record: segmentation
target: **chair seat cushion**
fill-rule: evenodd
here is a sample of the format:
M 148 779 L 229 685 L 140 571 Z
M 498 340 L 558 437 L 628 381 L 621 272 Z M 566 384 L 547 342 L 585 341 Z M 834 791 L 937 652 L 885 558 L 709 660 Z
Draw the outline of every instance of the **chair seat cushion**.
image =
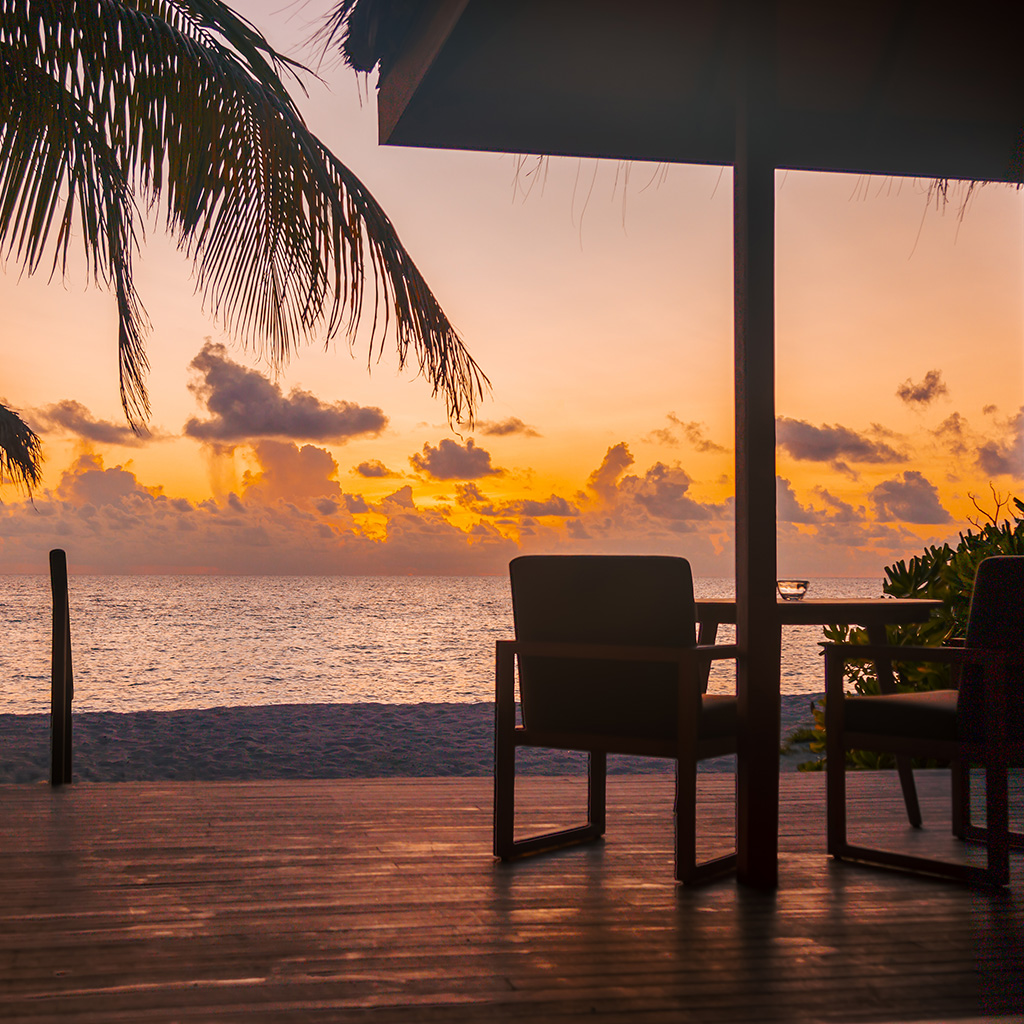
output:
M 702 713 L 699 725 L 698 735 L 700 739 L 711 739 L 724 738 L 736 735 L 738 718 L 737 709 L 737 698 L 733 695 L 705 695 L 702 699 Z
M 843 702 L 845 727 L 848 731 L 886 735 L 954 741 L 958 739 L 957 716 L 957 690 L 946 690 L 866 696 L 847 696 Z
M 593 687 L 589 692 L 581 691 L 575 699 L 566 700 L 566 696 L 574 696 L 567 685 L 532 694 L 532 702 L 523 701 L 523 721 L 529 728 L 538 732 L 591 734 L 599 736 L 672 741 L 676 735 L 678 709 L 674 686 L 636 687 L 630 694 L 631 700 L 614 699 L 601 688 Z M 735 736 L 737 728 L 737 701 L 735 695 L 704 695 L 697 737 L 703 740 Z

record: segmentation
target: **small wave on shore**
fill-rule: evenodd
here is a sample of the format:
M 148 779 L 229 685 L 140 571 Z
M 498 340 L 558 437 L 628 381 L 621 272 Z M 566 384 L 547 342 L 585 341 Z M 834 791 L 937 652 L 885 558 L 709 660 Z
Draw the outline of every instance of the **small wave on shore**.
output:
M 324 778 L 487 776 L 493 771 L 493 703 L 435 703 L 403 704 L 358 703 L 245 706 L 192 710 L 76 713 L 73 717 L 75 780 L 86 782 Z M 47 780 L 49 767 L 49 716 L 1 714 L 0 719 L 0 782 L 27 783 Z M 524 774 L 569 774 L 583 770 L 584 757 L 567 751 L 521 751 L 517 769 Z M 811 721 L 810 695 L 783 695 L 782 736 Z M 610 773 L 642 774 L 672 771 L 672 761 L 618 756 L 609 758 Z M 704 771 L 732 771 L 733 758 L 718 758 L 701 763 Z M 783 769 L 792 769 L 807 753 L 782 757 Z

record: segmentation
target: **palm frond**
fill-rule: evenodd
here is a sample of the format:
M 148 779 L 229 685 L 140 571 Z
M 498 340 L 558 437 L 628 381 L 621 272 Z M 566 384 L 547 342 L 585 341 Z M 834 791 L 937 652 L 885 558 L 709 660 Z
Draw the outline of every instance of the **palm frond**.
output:
M 336 48 L 350 67 L 359 72 L 369 73 L 380 62 L 382 78 L 389 69 L 391 56 L 397 51 L 408 32 L 423 11 L 423 5 L 417 0 L 338 0 L 313 39 L 325 53 Z
M 137 204 L 163 208 L 167 228 L 191 259 L 204 303 L 238 339 L 282 363 L 300 342 L 345 331 L 352 336 L 371 307 L 370 359 L 394 336 L 401 366 L 412 352 L 419 370 L 445 399 L 451 420 L 470 419 L 487 383 L 399 240 L 393 226 L 366 188 L 307 128 L 280 76 L 300 74 L 302 67 L 276 53 L 256 29 L 218 0 L 0 0 L 0 251 L 32 273 L 49 243 L 60 267 L 78 226 L 94 273 L 115 290 L 118 299 L 123 402 L 130 419 L 145 418 L 145 313 L 132 285 L 132 261 L 140 240 Z
M 0 404 L 0 484 L 11 482 L 23 486 L 31 492 L 31 488 L 39 484 L 41 477 L 41 446 L 40 439 L 14 411 Z

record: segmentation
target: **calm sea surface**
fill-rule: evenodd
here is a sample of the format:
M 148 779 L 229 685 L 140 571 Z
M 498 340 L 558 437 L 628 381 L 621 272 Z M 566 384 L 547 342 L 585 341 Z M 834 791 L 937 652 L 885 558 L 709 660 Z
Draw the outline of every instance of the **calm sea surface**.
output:
M 127 711 L 292 703 L 351 703 L 481 702 L 493 700 L 493 642 L 512 635 L 507 577 L 486 577 L 74 576 L 70 583 L 76 711 Z M 0 576 L 0 713 L 31 713 L 49 710 L 50 598 L 47 577 Z M 817 693 L 823 689 L 818 627 L 793 627 L 783 632 L 783 693 Z M 845 578 L 812 580 L 811 597 L 878 597 L 882 580 Z M 732 597 L 732 580 L 702 579 L 694 584 L 699 597 Z M 727 669 L 712 677 L 712 691 L 733 685 Z M 732 640 L 731 627 L 723 627 L 719 641 Z

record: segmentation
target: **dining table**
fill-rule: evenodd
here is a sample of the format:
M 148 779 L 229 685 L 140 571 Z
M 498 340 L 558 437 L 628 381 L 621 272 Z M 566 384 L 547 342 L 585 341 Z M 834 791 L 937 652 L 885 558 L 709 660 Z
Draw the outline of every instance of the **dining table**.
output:
M 872 644 L 884 644 L 886 640 L 884 629 L 888 625 L 926 622 L 933 610 L 942 607 L 942 602 L 937 600 L 883 597 L 879 598 L 802 598 L 798 600 L 777 600 L 777 613 L 780 626 L 821 625 L 864 626 Z M 715 643 L 719 625 L 736 623 L 736 601 L 728 598 L 696 599 L 696 616 L 699 624 L 698 643 L 703 645 Z
M 741 694 L 740 746 L 737 761 L 737 846 L 763 862 L 777 863 L 778 839 L 778 741 L 781 674 L 768 702 L 760 698 L 754 703 L 763 712 L 766 707 L 775 707 L 775 716 L 744 722 L 743 706 L 746 702 Z M 805 598 L 797 600 L 777 599 L 776 606 L 778 629 L 787 626 L 857 626 L 865 628 L 871 645 L 885 645 L 887 626 L 925 622 L 943 603 L 937 600 L 881 597 L 877 598 Z M 698 623 L 698 645 L 715 644 L 720 625 L 737 623 L 736 600 L 725 598 L 696 599 L 696 616 Z M 909 757 L 897 757 L 897 770 L 910 822 L 920 824 L 921 817 Z M 894 692 L 896 688 L 891 660 L 875 659 L 876 671 L 882 692 Z M 756 789 L 759 798 L 753 803 L 748 795 Z M 772 748 L 775 752 L 773 762 L 770 757 Z

